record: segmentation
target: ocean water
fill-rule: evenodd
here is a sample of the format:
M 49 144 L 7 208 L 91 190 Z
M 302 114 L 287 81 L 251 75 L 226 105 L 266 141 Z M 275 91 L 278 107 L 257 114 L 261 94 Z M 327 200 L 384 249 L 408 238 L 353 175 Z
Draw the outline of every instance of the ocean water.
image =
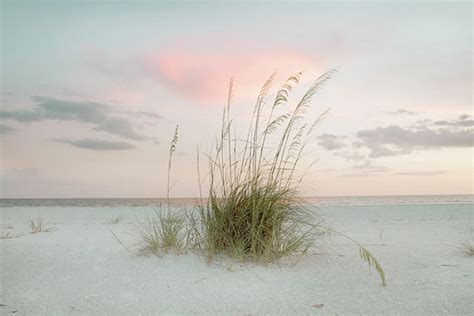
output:
M 305 200 L 309 205 L 322 206 L 365 206 L 428 205 L 474 205 L 474 195 L 414 195 L 412 196 L 379 196 L 335 197 L 306 197 Z M 51 199 L 0 199 L 0 208 L 3 207 L 152 207 L 161 205 L 166 203 L 166 199 L 158 198 L 80 198 L 68 199 L 70 198 L 55 199 Z M 194 198 L 173 198 L 172 203 L 179 206 L 188 206 L 196 204 L 197 200 Z

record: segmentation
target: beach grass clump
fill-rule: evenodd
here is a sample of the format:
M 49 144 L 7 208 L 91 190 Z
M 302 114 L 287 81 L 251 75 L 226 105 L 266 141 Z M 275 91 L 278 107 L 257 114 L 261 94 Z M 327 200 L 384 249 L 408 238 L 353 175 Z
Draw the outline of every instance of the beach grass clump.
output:
M 299 195 L 299 186 L 306 172 L 314 161 L 303 161 L 306 146 L 317 125 L 326 115 L 327 110 L 313 120 L 307 120 L 305 116 L 313 97 L 330 78 L 334 71 L 329 71 L 320 76 L 295 105 L 289 106 L 289 96 L 293 89 L 300 81 L 301 72 L 291 76 L 276 93 L 275 97 L 270 101 L 269 95 L 275 74 L 268 79 L 261 90 L 254 107 L 246 138 L 240 139 L 236 134 L 234 123 L 229 115 L 233 96 L 233 81 L 230 82 L 227 104 L 224 108 L 221 128 L 216 138 L 215 147 L 208 156 L 209 165 L 207 199 L 202 199 L 198 209 L 197 220 L 193 221 L 195 234 L 201 246 L 211 254 L 224 253 L 247 259 L 270 261 L 292 254 L 304 254 L 314 242 L 316 227 L 313 215 L 301 202 Z
M 199 215 L 202 226 L 203 239 L 201 244 L 210 254 L 223 253 L 242 259 L 253 259 L 267 261 L 273 261 L 278 258 L 296 253 L 304 254 L 313 243 L 314 234 L 312 234 L 314 227 L 309 220 L 310 216 L 304 208 L 290 201 L 293 197 L 291 192 L 279 191 L 274 188 L 269 188 L 262 185 L 262 187 L 252 188 L 244 188 L 230 193 L 231 197 L 223 198 L 212 197 L 208 204 L 199 207 Z
M 29 219 L 28 223 L 31 235 L 32 234 L 34 234 L 43 232 L 47 232 L 51 231 L 51 228 L 45 223 L 44 223 L 42 218 L 40 217 L 35 217 Z
M 283 257 L 295 255 L 299 258 L 315 245 L 316 239 L 332 230 L 322 226 L 300 196 L 299 189 L 304 177 L 317 159 L 302 159 L 308 157 L 306 148 L 317 125 L 328 114 L 327 109 L 314 119 L 307 120 L 306 114 L 314 96 L 331 77 L 335 71 L 331 70 L 318 77 L 295 105 L 289 106 L 290 93 L 300 81 L 301 72 L 291 76 L 277 91 L 270 103 L 270 91 L 275 73 L 266 81 L 257 98 L 245 139 L 237 137 L 236 126 L 230 116 L 230 112 L 233 95 L 233 81 L 230 82 L 227 103 L 223 112 L 221 129 L 216 137 L 215 146 L 207 156 L 208 166 L 206 197 L 203 196 L 199 148 L 197 152 L 197 169 L 199 181 L 200 201 L 194 210 L 182 213 L 172 212 L 170 200 L 170 179 L 172 159 L 178 139 L 178 125 L 175 131 L 169 151 L 168 173 L 167 210 L 155 211 L 155 216 L 139 227 L 144 245 L 142 252 L 160 255 L 172 249 L 179 251 L 190 249 L 204 251 L 210 258 L 222 254 L 244 260 L 264 262 L 274 262 Z M 370 267 L 374 267 L 385 285 L 385 274 L 379 262 L 364 246 L 346 235 L 335 232 L 355 243 L 359 248 L 361 257 Z

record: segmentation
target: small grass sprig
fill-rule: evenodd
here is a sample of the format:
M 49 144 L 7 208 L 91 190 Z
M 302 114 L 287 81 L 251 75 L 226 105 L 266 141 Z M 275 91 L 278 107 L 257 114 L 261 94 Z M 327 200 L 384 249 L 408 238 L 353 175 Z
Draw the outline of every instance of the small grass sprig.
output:
M 173 251 L 176 253 L 180 253 L 185 249 L 186 249 L 189 242 L 189 230 L 185 224 L 185 217 L 172 211 L 162 209 L 158 210 L 155 209 L 155 214 L 153 217 L 147 218 L 145 223 L 138 226 L 143 244 L 141 251 L 142 254 L 148 254 L 161 255 Z
M 377 272 L 378 273 L 382 283 L 382 286 L 386 286 L 386 284 L 385 273 L 377 259 L 375 258 L 369 250 L 359 244 L 359 250 L 360 256 L 369 266 L 370 267 L 374 267 Z
M 459 243 L 458 247 L 462 252 L 465 256 L 472 257 L 474 256 L 474 243 L 470 241 L 465 241 Z
M 189 226 L 185 224 L 186 216 L 183 214 L 179 214 L 171 208 L 170 191 L 171 191 L 170 178 L 172 163 L 172 158 L 177 146 L 178 138 L 178 126 L 176 126 L 170 146 L 169 151 L 167 186 L 167 207 L 165 211 L 160 205 L 160 209 L 154 209 L 154 216 L 146 219 L 146 223 L 138 226 L 143 244 L 141 251 L 142 253 L 160 255 L 168 252 L 172 249 L 175 253 L 179 253 L 185 249 L 190 242 L 191 238 Z
M 30 229 L 30 233 L 33 234 L 44 232 L 50 232 L 51 230 L 52 229 L 48 225 L 44 223 L 42 218 L 40 217 L 29 218 L 28 224 Z

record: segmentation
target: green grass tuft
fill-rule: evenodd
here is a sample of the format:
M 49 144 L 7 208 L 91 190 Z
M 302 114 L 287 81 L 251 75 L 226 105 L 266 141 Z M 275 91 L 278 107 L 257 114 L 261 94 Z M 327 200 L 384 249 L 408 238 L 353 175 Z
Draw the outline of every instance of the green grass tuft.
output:
M 167 185 L 167 208 L 165 211 L 161 206 L 159 210 L 155 209 L 155 216 L 146 219 L 146 223 L 138 226 L 143 246 L 140 253 L 147 254 L 161 255 L 170 251 L 174 251 L 175 253 L 179 253 L 188 248 L 191 238 L 189 225 L 186 225 L 186 218 L 185 214 L 180 214 L 171 209 L 170 193 L 171 189 L 170 184 L 170 178 L 172 163 L 172 156 L 175 151 L 178 140 L 178 126 L 176 126 L 169 150 L 168 172 Z
M 143 244 L 140 250 L 142 254 L 162 255 L 171 251 L 178 254 L 185 250 L 189 243 L 190 237 L 189 230 L 185 224 L 185 218 L 183 215 L 170 211 L 161 209 L 157 211 L 155 208 L 155 214 L 153 217 L 147 218 L 144 224 L 138 225 L 139 230 Z

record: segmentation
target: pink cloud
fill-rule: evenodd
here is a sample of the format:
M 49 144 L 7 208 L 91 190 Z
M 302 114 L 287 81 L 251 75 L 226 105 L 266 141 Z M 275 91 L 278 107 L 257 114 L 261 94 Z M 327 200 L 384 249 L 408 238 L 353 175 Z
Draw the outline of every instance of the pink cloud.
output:
M 266 50 L 253 47 L 246 47 L 246 53 L 211 49 L 208 45 L 201 43 L 201 47 L 194 45 L 178 45 L 167 50 L 158 52 L 148 55 L 145 59 L 144 66 L 153 78 L 162 82 L 182 95 L 200 103 L 208 103 L 224 101 L 227 93 L 227 89 L 230 78 L 234 77 L 236 84 L 236 94 L 240 97 L 255 97 L 265 80 L 276 70 L 285 77 L 302 70 L 311 73 L 321 71 L 322 67 L 306 55 L 292 50 Z

